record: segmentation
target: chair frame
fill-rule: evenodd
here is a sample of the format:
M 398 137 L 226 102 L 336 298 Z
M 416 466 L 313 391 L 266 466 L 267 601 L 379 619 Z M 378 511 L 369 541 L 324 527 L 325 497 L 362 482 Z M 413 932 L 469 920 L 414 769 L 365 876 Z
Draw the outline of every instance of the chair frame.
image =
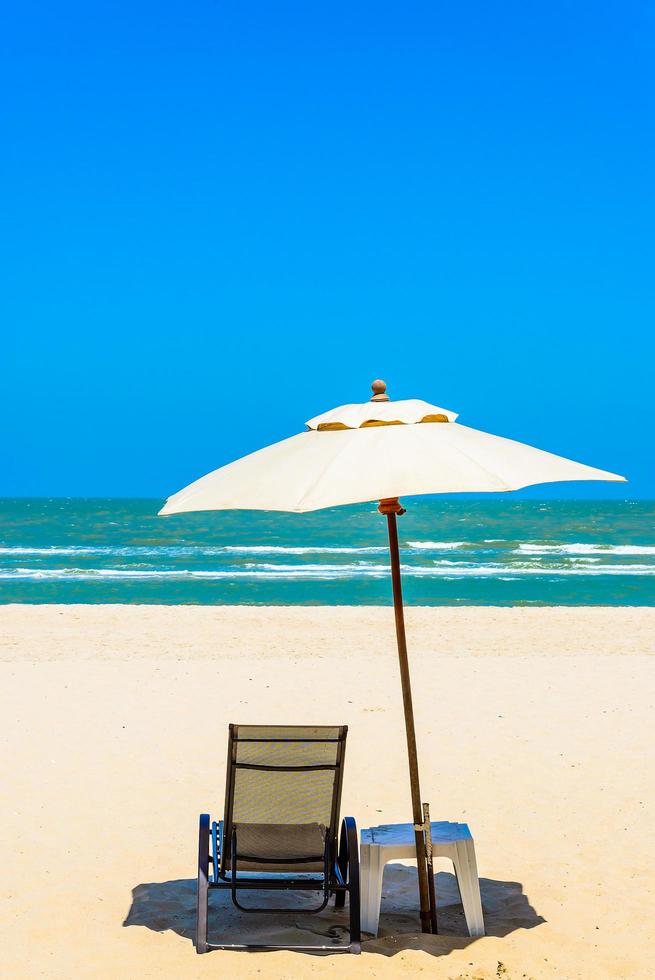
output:
M 336 763 L 327 765 L 295 766 L 254 765 L 237 762 L 238 725 L 230 724 L 229 730 L 224 821 L 212 821 L 208 813 L 200 814 L 199 829 L 196 950 L 199 954 L 218 949 L 259 951 L 281 949 L 309 952 L 361 952 L 359 851 L 357 830 L 354 817 L 343 817 L 337 849 L 337 830 L 340 807 L 347 726 L 340 726 L 337 741 Z M 237 768 L 263 769 L 269 771 L 313 771 L 319 769 L 331 769 L 335 771 L 330 822 L 326 830 L 322 873 L 303 873 L 298 878 L 290 872 L 276 872 L 265 878 L 238 873 L 238 833 L 232 822 L 234 795 L 234 775 Z M 290 914 L 317 914 L 326 907 L 331 897 L 335 895 L 335 908 L 343 908 L 347 894 L 349 901 L 349 944 L 339 946 L 323 944 L 302 945 L 238 944 L 208 942 L 208 896 L 211 889 L 229 890 L 234 905 L 243 912 Z M 240 889 L 271 891 L 320 891 L 324 896 L 316 908 L 281 908 L 244 906 L 237 897 Z M 308 863 L 302 857 L 292 860 L 273 858 L 270 863 L 281 864 Z M 328 741 L 324 739 L 298 738 L 298 741 Z M 262 872 L 254 873 L 259 876 L 264 872 L 266 860 L 262 859 Z M 288 729 L 304 728 L 308 726 L 283 726 Z

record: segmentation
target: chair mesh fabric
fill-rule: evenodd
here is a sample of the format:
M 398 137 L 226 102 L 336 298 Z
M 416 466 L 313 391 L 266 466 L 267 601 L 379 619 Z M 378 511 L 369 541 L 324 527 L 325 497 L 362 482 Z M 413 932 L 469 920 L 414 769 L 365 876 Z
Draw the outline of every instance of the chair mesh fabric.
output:
M 234 823 L 265 823 L 288 824 L 318 823 L 329 826 L 335 773 L 333 769 L 309 771 L 263 771 L 237 768 L 234 774 L 234 798 L 232 818 Z
M 297 873 L 324 871 L 324 854 L 326 827 L 316 823 L 296 825 L 292 824 L 257 824 L 235 823 L 238 855 L 237 870 L 268 872 L 288 871 L 291 865 Z
M 236 740 L 240 742 L 251 740 L 265 741 L 269 740 L 282 741 L 316 740 L 320 741 L 337 740 L 342 736 L 342 729 L 338 726 L 272 726 L 238 725 L 238 735 Z
M 341 772 L 336 768 L 288 770 L 280 767 L 336 766 L 345 731 L 337 727 L 317 726 L 234 726 L 231 823 L 237 828 L 237 870 L 281 871 L 290 872 L 322 871 L 326 836 L 335 838 L 336 828 L 332 827 L 335 794 L 339 791 Z M 223 869 L 228 870 L 231 829 L 227 822 Z M 242 766 L 264 766 L 273 768 L 262 769 L 240 768 Z M 309 858 L 307 862 L 298 862 L 298 858 Z

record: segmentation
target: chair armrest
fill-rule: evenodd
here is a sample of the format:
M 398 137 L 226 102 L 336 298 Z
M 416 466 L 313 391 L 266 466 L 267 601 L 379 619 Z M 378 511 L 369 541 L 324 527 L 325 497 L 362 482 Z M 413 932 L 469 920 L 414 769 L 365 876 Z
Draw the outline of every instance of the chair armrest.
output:
M 213 882 L 217 882 L 219 878 L 219 869 L 221 860 L 223 832 L 223 821 L 213 821 L 211 826 L 212 848 Z
M 349 816 L 342 818 L 339 845 L 339 850 L 337 864 L 341 875 L 344 881 L 346 880 L 349 868 L 353 863 L 358 867 L 359 861 L 358 836 L 355 818 Z
M 339 865 L 343 878 L 347 880 L 350 911 L 350 945 L 352 953 L 359 953 L 361 949 L 361 924 L 359 850 L 358 834 L 355 819 L 351 817 L 343 817 L 341 828 L 339 854 Z
M 207 883 L 208 877 L 210 854 L 210 814 L 202 813 L 199 818 L 198 851 L 198 875 Z

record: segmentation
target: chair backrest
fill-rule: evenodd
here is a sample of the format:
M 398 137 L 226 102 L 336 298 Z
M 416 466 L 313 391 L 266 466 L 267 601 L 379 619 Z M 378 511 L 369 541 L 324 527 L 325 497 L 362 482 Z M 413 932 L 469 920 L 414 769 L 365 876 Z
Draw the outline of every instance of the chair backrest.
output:
M 317 823 L 325 826 L 331 852 L 335 855 L 340 805 L 347 726 L 259 726 L 230 724 L 229 729 L 223 844 L 221 858 L 222 870 L 229 866 L 232 827 L 234 823 L 292 825 Z

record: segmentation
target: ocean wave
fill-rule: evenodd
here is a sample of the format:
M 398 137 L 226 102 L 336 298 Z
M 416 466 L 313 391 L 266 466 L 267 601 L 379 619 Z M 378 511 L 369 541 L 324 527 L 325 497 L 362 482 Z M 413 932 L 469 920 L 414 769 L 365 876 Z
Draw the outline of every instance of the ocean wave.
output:
M 79 557 L 90 556 L 131 557 L 158 557 L 175 556 L 184 557 L 196 554 L 214 554 L 216 549 L 197 548 L 193 546 L 105 546 L 94 546 L 72 545 L 70 546 L 34 547 L 26 546 L 18 546 L 0 547 L 0 555 L 9 556 L 75 556 Z
M 464 546 L 466 543 L 461 541 L 453 542 L 416 541 L 407 541 L 406 543 L 408 547 L 414 550 L 432 550 L 436 551 L 449 550 L 453 550 Z
M 155 569 L 76 568 L 42 569 L 24 568 L 0 569 L 0 580 L 20 579 L 25 580 L 88 581 L 111 580 L 162 580 L 207 579 L 226 580 L 267 578 L 271 579 L 318 578 L 326 579 L 339 578 L 354 578 L 360 576 L 388 576 L 390 570 L 384 566 L 371 566 L 367 568 L 346 565 L 282 566 L 253 566 L 247 569 L 197 570 L 193 569 Z
M 103 555 L 111 557 L 209 557 L 225 555 L 239 556 L 288 554 L 293 555 L 318 554 L 379 554 L 388 552 L 387 546 L 363 546 L 359 547 L 337 546 L 292 546 L 270 545 L 243 546 L 239 545 L 211 546 L 184 546 L 174 545 L 144 546 L 133 545 L 113 546 L 70 546 L 35 547 L 23 546 L 0 547 L 0 555 L 11 556 L 98 556 Z
M 6 546 L 5 546 L 0 548 L 0 554 L 9 556 L 14 555 L 32 555 L 36 556 L 59 555 L 73 555 L 113 553 L 115 550 L 106 547 L 90 548 L 86 548 L 82 546 L 52 547 Z
M 290 555 L 288 556 L 327 555 L 361 556 L 387 554 L 387 546 L 317 546 L 253 545 L 164 545 L 121 545 L 107 546 L 77 545 L 44 547 L 18 546 L 0 546 L 0 556 L 11 557 L 29 556 L 40 557 L 86 557 L 101 556 L 111 558 L 156 558 L 162 560 L 180 558 L 208 558 L 226 556 L 237 557 Z M 609 556 L 655 556 L 655 545 L 611 545 L 580 543 L 522 543 L 511 553 L 522 556 L 597 556 L 601 558 Z M 406 541 L 406 547 L 410 550 L 419 552 L 432 551 L 436 552 L 451 551 L 465 547 L 470 554 L 480 548 L 480 542 L 446 541 L 418 541 Z M 486 539 L 482 544 L 505 543 L 502 539 Z
M 385 578 L 390 574 L 387 565 L 361 563 L 336 565 L 284 565 L 266 564 L 254 565 L 248 568 L 229 568 L 218 570 L 172 569 L 65 568 L 49 569 L 22 568 L 0 569 L 0 580 L 100 581 L 105 580 L 176 580 L 319 579 L 327 580 L 334 579 Z M 502 579 L 529 575 L 550 578 L 574 576 L 634 576 L 655 575 L 655 565 L 600 565 L 560 567 L 547 567 L 534 564 L 485 564 L 444 562 L 426 566 L 402 565 L 402 572 L 407 577 L 445 578 L 449 579 L 495 577 Z
M 432 571 L 433 577 L 500 577 L 507 576 L 516 577 L 520 576 L 563 577 L 574 575 L 583 576 L 612 575 L 655 575 L 655 565 L 638 564 L 612 565 L 595 563 L 591 564 L 563 566 L 559 565 L 541 565 L 537 563 L 520 563 L 522 562 L 478 564 L 471 562 L 451 562 L 445 560 L 435 563 Z M 424 569 L 418 569 L 408 566 L 407 570 L 403 569 L 403 574 L 411 575 L 415 569 L 420 575 L 427 574 Z
M 655 546 L 647 545 L 610 545 L 581 543 L 539 544 L 526 543 L 519 546 L 515 553 L 520 554 L 546 555 L 553 554 L 591 555 L 596 554 L 601 556 L 616 555 L 622 556 L 655 555 Z
M 380 554 L 388 551 L 387 546 L 363 546 L 359 547 L 337 546 L 308 546 L 304 547 L 263 545 L 256 546 L 225 546 L 219 549 L 221 553 L 244 555 L 263 555 L 286 554 L 293 555 L 316 554 Z

